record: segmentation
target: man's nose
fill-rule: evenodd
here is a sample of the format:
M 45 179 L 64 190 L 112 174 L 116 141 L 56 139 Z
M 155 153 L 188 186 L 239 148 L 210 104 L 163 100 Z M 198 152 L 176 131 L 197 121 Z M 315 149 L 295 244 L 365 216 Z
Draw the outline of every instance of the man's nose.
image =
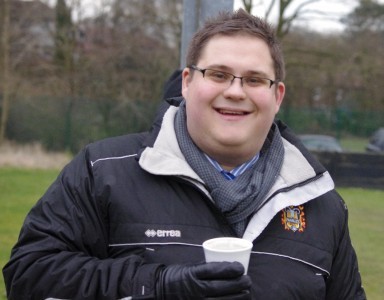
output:
M 244 88 L 241 77 L 235 77 L 231 82 L 227 89 L 224 90 L 224 96 L 232 98 L 235 100 L 241 100 L 245 98 L 246 96 L 246 92 L 245 94 Z

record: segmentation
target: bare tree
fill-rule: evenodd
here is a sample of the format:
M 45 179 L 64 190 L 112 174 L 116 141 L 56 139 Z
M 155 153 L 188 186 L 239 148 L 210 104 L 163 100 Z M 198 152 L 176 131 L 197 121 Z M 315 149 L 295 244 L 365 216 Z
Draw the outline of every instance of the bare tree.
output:
M 284 37 L 290 30 L 292 26 L 294 21 L 298 19 L 304 12 L 305 8 L 311 4 L 312 4 L 321 0 L 308 0 L 304 1 L 292 0 L 270 0 L 266 7 L 264 18 L 271 22 L 273 9 L 277 6 L 277 10 L 278 12 L 276 20 L 276 34 L 280 39 Z M 259 3 L 254 3 L 253 0 L 242 0 L 242 3 L 246 11 L 251 12 L 253 7 L 265 3 L 261 0 L 257 2 Z M 287 14 L 290 9 L 291 13 Z M 292 10 L 291 8 L 295 6 Z
M 251 13 L 253 5 L 253 0 L 242 0 L 242 4 L 243 4 L 245 10 L 249 13 Z
M 275 24 L 276 28 L 276 33 L 279 38 L 282 39 L 289 33 L 294 25 L 299 21 L 316 18 L 319 19 L 331 19 L 334 21 L 339 20 L 340 15 L 322 12 L 319 10 L 314 8 L 314 4 L 322 2 L 327 3 L 329 7 L 337 3 L 338 4 L 356 2 L 356 0 L 349 1 L 337 0 L 270 0 L 259 0 L 255 2 L 252 0 L 242 0 L 242 4 L 247 11 L 250 12 L 255 8 L 262 5 L 265 7 L 265 12 L 263 17 L 270 22 Z
M 3 8 L 2 17 L 2 38 L 1 42 L 2 54 L 2 85 L 3 97 L 1 113 L 0 132 L 0 144 L 2 144 L 6 137 L 6 130 L 8 119 L 9 110 L 10 94 L 10 71 L 9 52 L 10 44 L 9 46 L 10 14 L 10 7 L 9 0 L 4 0 L 2 8 Z
M 38 140 L 51 149 L 63 149 L 73 143 L 73 151 L 90 141 L 108 136 L 146 129 L 150 123 L 162 96 L 164 82 L 179 65 L 179 51 L 182 17 L 182 0 L 103 0 L 89 4 L 85 11 L 84 0 L 66 0 L 65 4 L 72 13 L 72 21 L 61 30 L 61 42 L 56 41 L 61 47 L 57 53 L 63 59 L 54 61 L 55 45 L 56 20 L 54 7 L 40 4 L 47 0 L 31 1 L 7 0 L 11 7 L 9 32 L 10 38 L 8 63 L 8 98 L 12 99 L 7 132 L 8 138 L 23 142 Z M 268 4 L 265 15 L 270 23 L 280 22 L 288 76 L 285 80 L 288 88 L 283 109 L 284 119 L 307 129 L 330 130 L 331 122 L 320 123 L 317 113 L 321 111 L 331 120 L 335 109 L 376 110 L 383 109 L 380 84 L 383 80 L 383 62 L 379 54 L 383 46 L 382 31 L 373 32 L 371 25 L 362 32 L 337 32 L 333 34 L 314 32 L 295 25 L 316 14 L 317 6 L 314 0 L 242 0 L 248 9 L 255 8 L 262 3 Z M 1 35 L 0 60 L 0 105 L 4 100 L 4 73 L 4 35 Z M 89 5 L 98 8 L 93 15 L 89 14 Z M 0 18 L 0 26 L 4 31 L 4 12 Z M 333 0 L 320 0 L 329 3 L 344 2 Z M 305 118 L 307 127 L 300 121 L 300 117 Z M 331 18 L 317 14 L 318 19 Z M 304 114 L 297 118 L 297 113 Z M 367 127 L 365 122 L 360 127 Z M 4 9 L 3 0 L 0 5 Z
M 342 17 L 342 22 L 346 24 L 349 30 L 355 32 L 360 32 L 365 30 L 378 31 L 384 31 L 384 4 L 379 3 L 379 1 L 375 0 L 359 0 L 359 4 L 350 14 L 343 18 Z
M 288 15 L 287 10 L 299 1 L 296 0 L 278 0 L 278 17 L 276 33 L 279 38 L 281 39 L 288 34 L 292 26 L 294 21 L 298 19 L 304 12 L 305 8 L 311 4 L 312 4 L 321 0 L 309 0 L 301 2 L 300 4 L 296 6 L 292 13 Z M 275 4 L 276 0 L 272 0 L 267 10 L 266 17 L 268 19 L 271 13 L 273 5 Z
M 72 21 L 72 13 L 71 8 L 67 6 L 64 0 L 58 0 L 56 4 L 56 18 L 55 51 L 55 55 L 54 57 L 58 72 L 58 77 L 64 80 L 64 82 L 67 87 L 65 93 L 67 94 L 66 101 L 67 102 L 65 116 L 65 143 L 68 150 L 72 150 L 72 122 L 73 112 L 75 105 L 76 94 L 75 85 L 75 55 L 74 51 L 76 42 L 76 31 Z

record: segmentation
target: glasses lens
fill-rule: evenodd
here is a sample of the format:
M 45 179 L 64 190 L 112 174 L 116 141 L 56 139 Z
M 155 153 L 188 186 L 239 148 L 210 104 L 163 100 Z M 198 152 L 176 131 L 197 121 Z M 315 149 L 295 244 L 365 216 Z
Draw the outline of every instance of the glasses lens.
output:
M 257 77 L 244 77 L 243 80 L 244 84 L 250 87 L 261 87 L 265 86 L 266 87 L 270 87 L 270 82 L 268 79 Z
M 223 84 L 229 83 L 233 80 L 233 76 L 231 74 L 224 72 L 216 70 L 206 69 L 205 74 L 206 79 L 216 83 Z

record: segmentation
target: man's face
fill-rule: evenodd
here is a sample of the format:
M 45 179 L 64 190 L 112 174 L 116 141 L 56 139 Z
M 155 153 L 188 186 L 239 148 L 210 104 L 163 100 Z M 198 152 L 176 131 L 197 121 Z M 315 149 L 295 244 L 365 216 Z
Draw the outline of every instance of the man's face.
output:
M 183 74 L 182 94 L 186 100 L 187 127 L 192 139 L 201 150 L 218 161 L 224 167 L 231 168 L 248 160 L 259 152 L 265 140 L 275 116 L 278 111 L 284 95 L 285 88 L 283 83 L 279 83 L 276 90 L 276 85 L 255 87 L 251 88 L 245 84 L 241 85 L 240 79 L 235 79 L 232 83 L 225 86 L 211 82 L 198 71 L 185 68 Z M 275 80 L 273 64 L 269 49 L 266 43 L 260 39 L 247 35 L 224 36 L 219 35 L 212 38 L 206 45 L 196 66 L 202 69 L 213 69 L 230 73 L 236 76 L 257 76 Z

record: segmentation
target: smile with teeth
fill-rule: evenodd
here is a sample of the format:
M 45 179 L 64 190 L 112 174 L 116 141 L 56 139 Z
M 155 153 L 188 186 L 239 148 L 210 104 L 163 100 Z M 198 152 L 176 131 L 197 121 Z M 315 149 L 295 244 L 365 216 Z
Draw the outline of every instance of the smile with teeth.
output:
M 224 109 L 217 109 L 217 112 L 221 113 L 219 114 L 230 115 L 246 115 L 249 113 L 242 111 L 236 111 Z

